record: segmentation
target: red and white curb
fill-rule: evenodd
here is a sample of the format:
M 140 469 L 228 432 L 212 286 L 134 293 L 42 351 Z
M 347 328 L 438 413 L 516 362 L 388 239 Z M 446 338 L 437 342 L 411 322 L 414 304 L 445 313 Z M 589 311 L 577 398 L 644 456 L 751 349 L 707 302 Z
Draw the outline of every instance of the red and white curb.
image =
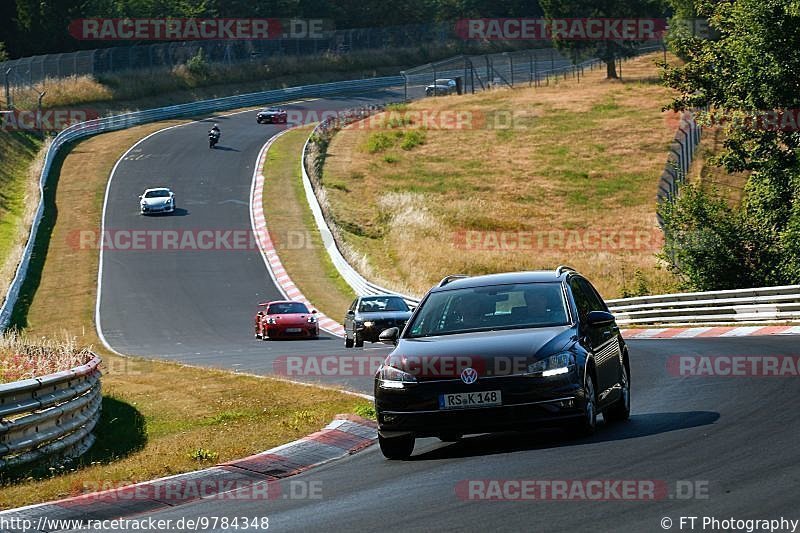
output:
M 632 329 L 623 329 L 621 333 L 625 339 L 661 339 L 672 338 L 676 339 L 689 338 L 709 338 L 778 335 L 800 335 L 800 326 L 722 326 L 712 327 L 692 327 L 680 328 L 676 327 L 666 328 Z
M 265 179 L 263 169 L 269 149 L 274 141 L 284 134 L 291 130 L 287 129 L 271 138 L 262 148 L 256 163 L 251 189 L 250 206 L 252 228 L 268 270 L 276 286 L 287 299 L 303 302 L 310 308 L 314 307 L 293 282 L 283 266 L 270 236 L 263 208 L 263 188 Z M 344 336 L 344 328 L 340 323 L 318 311 L 318 320 L 320 328 L 332 334 L 339 336 Z
M 267 508 L 270 500 L 298 497 L 290 487 L 282 486 L 281 480 L 325 463 L 362 451 L 377 440 L 376 423 L 354 415 L 338 415 L 335 419 L 321 430 L 296 441 L 241 459 L 206 469 L 63 499 L 57 501 L 23 507 L 0 512 L 0 519 L 5 523 L 29 521 L 32 530 L 39 531 L 44 530 L 45 520 L 50 523 L 56 520 L 110 520 L 152 512 L 199 500 L 262 500 Z

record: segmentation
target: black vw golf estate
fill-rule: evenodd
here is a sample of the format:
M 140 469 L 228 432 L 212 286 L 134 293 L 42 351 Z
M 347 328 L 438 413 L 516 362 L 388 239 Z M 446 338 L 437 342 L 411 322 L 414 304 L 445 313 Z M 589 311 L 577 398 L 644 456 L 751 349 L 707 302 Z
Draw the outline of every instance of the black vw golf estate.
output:
M 567 425 L 582 435 L 594 432 L 599 412 L 609 421 L 628 420 L 630 409 L 630 369 L 627 348 L 612 314 L 593 286 L 575 270 L 563 266 L 553 271 L 517 272 L 474 277 L 449 276 L 426 294 L 402 331 L 395 327 L 381 332 L 380 341 L 396 345 L 374 378 L 380 449 L 389 460 L 407 458 L 413 451 L 415 438 L 435 436 L 449 442 L 467 434 L 529 429 L 552 423 Z

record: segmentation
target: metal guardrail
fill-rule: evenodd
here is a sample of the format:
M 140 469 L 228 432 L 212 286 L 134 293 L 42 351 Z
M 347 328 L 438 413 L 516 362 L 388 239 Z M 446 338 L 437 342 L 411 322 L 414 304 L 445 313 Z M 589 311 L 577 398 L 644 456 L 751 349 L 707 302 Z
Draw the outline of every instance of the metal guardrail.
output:
M 800 320 L 800 285 L 783 286 L 703 292 L 683 293 L 611 300 L 606 302 L 620 325 L 643 324 L 662 324 L 667 325 L 700 324 L 790 322 Z
M 37 232 L 44 210 L 44 188 L 54 160 L 61 148 L 70 143 L 98 133 L 113 131 L 156 121 L 191 116 L 195 116 L 232 109 L 251 107 L 295 99 L 336 95 L 402 86 L 403 77 L 398 76 L 344 81 L 295 87 L 214 99 L 135 112 L 102 118 L 76 124 L 64 130 L 56 136 L 46 154 L 39 182 L 40 199 L 29 237 L 14 277 L 0 311 L 0 331 L 7 328 L 30 262 Z
M 91 447 L 95 439 L 92 431 L 100 418 L 102 398 L 98 355 L 86 364 L 69 370 L 42 377 L 0 385 L 0 470 L 45 459 L 52 460 L 79 456 Z
M 301 154 L 301 169 L 303 184 L 308 204 L 311 210 L 325 249 L 338 272 L 358 296 L 378 294 L 396 294 L 402 297 L 410 306 L 416 306 L 419 300 L 409 295 L 399 293 L 388 289 L 369 281 L 358 273 L 347 261 L 337 246 L 333 233 L 323 213 L 322 207 L 318 199 L 306 166 L 308 150 L 312 138 L 331 126 L 331 122 L 340 118 L 331 117 L 316 126 L 304 144 Z M 366 114 L 355 113 L 351 115 L 356 118 L 365 118 Z M 346 112 L 341 114 L 341 120 L 347 120 Z
M 681 185 L 685 182 L 687 174 L 702 136 L 702 128 L 695 119 L 693 113 L 686 113 L 682 115 L 674 138 L 670 144 L 668 158 L 665 168 L 659 180 L 657 195 L 657 203 L 670 202 L 674 200 Z M 664 224 L 661 215 L 657 214 L 659 225 L 663 228 Z

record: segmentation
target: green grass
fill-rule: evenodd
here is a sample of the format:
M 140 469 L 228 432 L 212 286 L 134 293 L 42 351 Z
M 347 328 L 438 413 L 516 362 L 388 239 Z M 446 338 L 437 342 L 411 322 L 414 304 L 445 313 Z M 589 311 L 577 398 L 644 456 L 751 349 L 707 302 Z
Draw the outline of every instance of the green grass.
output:
M 307 235 L 305 247 L 284 247 L 278 239 L 273 239 L 276 243 L 276 249 L 287 272 L 304 295 L 321 311 L 335 320 L 340 320 L 355 295 L 350 287 L 340 276 L 323 245 L 311 211 L 307 203 L 301 175 L 300 154 L 311 128 L 307 127 L 289 131 L 272 144 L 264 168 L 265 181 L 263 195 L 264 209 L 270 234 L 279 236 L 299 231 Z M 339 180 L 337 190 L 348 190 L 344 180 Z M 350 228 L 355 232 L 359 228 Z
M 18 259 L 18 254 L 11 253 L 15 248 L 23 246 L 27 238 L 28 230 L 25 223 L 26 213 L 26 196 L 33 187 L 32 183 L 36 177 L 31 175 L 30 168 L 41 146 L 41 141 L 33 135 L 26 133 L 0 131 L 0 278 L 0 289 L 4 296 L 6 285 L 11 281 Z M 36 198 L 29 198 L 29 209 L 35 209 Z

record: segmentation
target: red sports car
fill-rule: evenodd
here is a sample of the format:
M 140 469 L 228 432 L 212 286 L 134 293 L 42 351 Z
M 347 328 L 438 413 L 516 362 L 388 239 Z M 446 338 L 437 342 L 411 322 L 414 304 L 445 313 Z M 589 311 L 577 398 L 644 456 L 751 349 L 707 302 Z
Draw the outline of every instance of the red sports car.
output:
M 315 310 L 310 311 L 304 303 L 293 301 L 272 301 L 258 304 L 264 309 L 259 310 L 255 317 L 255 337 L 264 340 L 282 338 L 317 338 L 319 334 L 319 327 Z

